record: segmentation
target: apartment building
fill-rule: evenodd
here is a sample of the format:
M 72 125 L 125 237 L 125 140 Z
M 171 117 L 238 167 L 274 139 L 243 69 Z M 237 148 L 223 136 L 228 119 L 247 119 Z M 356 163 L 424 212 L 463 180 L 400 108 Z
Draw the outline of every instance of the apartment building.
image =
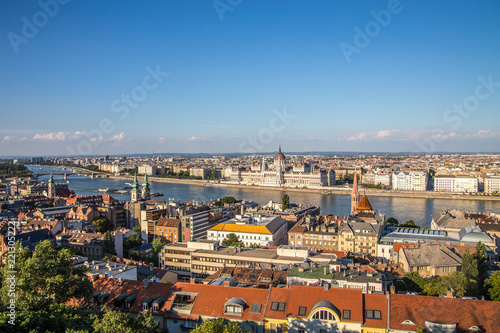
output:
M 478 187 L 479 185 L 478 178 L 472 177 L 461 176 L 443 175 L 435 176 L 434 181 L 434 191 L 441 192 L 455 192 L 470 193 L 474 193 L 478 192 Z
M 219 242 L 207 241 L 195 241 L 197 242 L 177 243 L 167 244 L 162 250 L 159 255 L 159 262 L 161 268 L 172 270 L 179 275 L 179 280 L 188 281 L 191 277 L 202 279 L 226 267 L 264 268 L 269 269 L 276 267 L 287 267 L 291 264 L 296 264 L 303 263 L 309 256 L 309 248 L 281 246 L 277 249 L 271 249 L 228 247 L 223 247 L 219 246 Z
M 395 171 L 392 175 L 392 188 L 396 190 L 422 191 L 427 190 L 428 182 L 428 173 L 425 171 L 403 171 Z
M 489 176 L 491 177 L 486 177 L 484 180 L 484 192 L 490 194 L 494 192 L 500 193 L 500 176 Z

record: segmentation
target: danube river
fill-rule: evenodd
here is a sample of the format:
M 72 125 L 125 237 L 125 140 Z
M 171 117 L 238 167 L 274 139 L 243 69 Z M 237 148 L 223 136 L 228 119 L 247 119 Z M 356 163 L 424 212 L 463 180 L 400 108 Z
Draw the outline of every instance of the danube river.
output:
M 500 213 L 500 201 L 417 198 L 371 196 L 369 199 L 376 212 L 385 213 L 386 217 L 392 216 L 402 222 L 412 219 L 421 226 L 430 226 L 432 214 L 443 209 L 462 209 L 467 211 Z M 245 188 L 217 187 L 208 187 L 197 185 L 174 183 L 156 182 L 150 180 L 151 192 L 163 193 L 163 196 L 153 198 L 160 200 L 167 200 L 171 198 L 182 201 L 205 201 L 226 196 L 234 196 L 237 200 L 244 199 L 266 204 L 271 200 L 280 202 L 282 196 L 285 191 L 273 189 Z M 319 193 L 301 192 L 288 192 L 291 203 L 298 203 L 315 205 L 321 207 L 321 214 L 345 216 L 350 212 L 350 196 L 337 194 L 333 195 L 323 195 Z M 80 195 L 95 195 L 100 193 L 96 190 L 106 188 L 119 190 L 132 181 L 102 178 L 89 179 L 89 177 L 76 175 L 67 177 L 69 189 Z M 28 168 L 35 173 L 62 172 L 61 168 L 35 167 Z M 129 195 L 110 194 L 116 199 L 124 201 L 129 200 Z M 57 182 L 64 182 L 62 176 L 55 175 L 53 179 Z M 38 180 L 47 180 L 49 176 L 40 176 Z M 144 179 L 139 179 L 140 184 Z

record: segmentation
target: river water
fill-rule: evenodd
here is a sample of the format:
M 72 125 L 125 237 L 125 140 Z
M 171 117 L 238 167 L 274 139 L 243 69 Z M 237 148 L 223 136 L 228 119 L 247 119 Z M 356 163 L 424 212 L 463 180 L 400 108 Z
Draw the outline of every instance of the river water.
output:
M 441 199 L 393 197 L 382 197 L 372 196 L 368 198 L 376 212 L 385 213 L 386 217 L 392 216 L 402 222 L 412 219 L 417 224 L 423 226 L 430 226 L 432 214 L 443 209 L 460 209 L 477 212 L 492 212 L 500 214 L 500 201 Z M 226 196 L 234 196 L 237 200 L 244 199 L 266 204 L 271 200 L 279 202 L 285 191 L 253 188 L 207 187 L 197 185 L 156 182 L 149 179 L 151 192 L 163 193 L 163 196 L 153 198 L 160 200 L 167 200 L 171 198 L 182 201 L 205 201 Z M 350 211 L 350 196 L 337 194 L 333 195 L 323 195 L 319 193 L 297 192 L 288 192 L 291 203 L 318 205 L 321 209 L 321 214 L 328 215 L 346 216 Z M 80 195 L 94 195 L 99 194 L 98 189 L 108 188 L 118 190 L 122 188 L 132 180 L 121 180 L 102 178 L 91 179 L 86 176 L 72 175 L 67 178 L 69 189 Z M 36 167 L 28 166 L 30 170 L 36 173 L 58 173 L 63 172 L 61 168 L 45 167 Z M 116 200 L 129 201 L 130 195 L 111 194 Z M 55 182 L 64 182 L 63 176 L 53 175 Z M 49 176 L 40 176 L 38 180 L 47 180 Z M 138 182 L 142 184 L 142 179 Z

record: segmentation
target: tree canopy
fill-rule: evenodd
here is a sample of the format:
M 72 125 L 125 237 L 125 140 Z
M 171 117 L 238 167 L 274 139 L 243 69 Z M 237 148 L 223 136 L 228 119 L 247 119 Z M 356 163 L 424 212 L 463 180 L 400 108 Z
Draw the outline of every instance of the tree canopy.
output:
M 231 322 L 225 321 L 222 319 L 218 319 L 216 320 L 212 320 L 206 321 L 195 329 L 190 332 L 195 333 L 251 333 L 248 331 L 244 331 L 238 324 Z
M 500 301 L 500 271 L 495 271 L 486 281 L 486 282 L 485 286 L 489 297 L 492 301 Z
M 223 206 L 227 204 L 232 204 L 236 203 L 236 199 L 234 197 L 230 196 L 225 196 L 221 199 L 221 203 Z
M 114 226 L 110 220 L 104 217 L 103 217 L 93 221 L 93 222 L 96 226 L 96 228 L 97 232 L 101 233 L 105 233 L 108 231 L 112 231 L 114 230 Z
M 392 217 L 388 217 L 385 221 L 385 223 L 389 226 L 396 227 L 399 225 L 399 221 L 396 218 Z
M 114 242 L 112 238 L 111 231 L 107 230 L 104 237 L 103 248 L 104 253 L 112 254 L 116 254 Z
M 229 234 L 228 234 L 226 238 L 222 241 L 222 245 L 225 246 L 244 246 L 244 243 L 240 241 L 236 235 L 237 234 L 231 233 Z
M 290 204 L 290 199 L 288 195 L 287 194 L 283 194 L 282 199 L 282 206 L 281 204 L 282 211 L 283 211 L 289 208 Z
M 15 271 L 16 287 L 16 307 L 28 311 L 35 311 L 47 308 L 53 304 L 63 304 L 73 298 L 79 299 L 84 298 L 88 299 L 92 296 L 93 287 L 91 282 L 84 274 L 86 270 L 85 266 L 75 267 L 71 260 L 71 252 L 67 249 L 56 250 L 50 241 L 45 241 L 37 245 L 33 253 L 16 243 L 15 248 L 15 264 L 2 267 L 2 285 L 0 291 L 0 297 L 2 305 L 7 305 L 10 301 L 9 293 L 10 289 L 9 279 L 12 275 L 11 271 Z
M 127 314 L 120 311 L 108 311 L 101 317 L 96 317 L 92 324 L 93 332 L 98 333 L 130 333 L 143 332 L 154 333 L 169 332 L 166 330 L 159 329 L 158 325 L 150 314 L 146 316 L 139 314 L 137 318 L 134 318 Z

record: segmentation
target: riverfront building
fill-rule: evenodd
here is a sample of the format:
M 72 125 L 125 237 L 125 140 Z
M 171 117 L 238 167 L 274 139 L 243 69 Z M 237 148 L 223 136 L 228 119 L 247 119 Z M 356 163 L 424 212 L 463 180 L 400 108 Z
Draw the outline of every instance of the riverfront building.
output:
M 434 191 L 441 192 L 458 192 L 473 193 L 478 192 L 478 178 L 472 177 L 458 176 L 444 175 L 436 176 L 434 180 Z
M 484 179 L 484 192 L 490 194 L 494 192 L 500 193 L 500 176 L 491 176 L 493 177 L 488 177 Z
M 273 164 L 269 169 L 263 157 L 259 165 L 254 165 L 249 169 L 245 169 L 240 167 L 231 169 L 230 173 L 230 181 L 251 185 L 288 187 L 301 188 L 318 188 L 326 186 L 333 186 L 335 183 L 335 174 L 334 170 L 330 168 L 324 169 L 313 169 L 310 165 L 306 164 L 290 166 L 285 165 L 286 158 L 279 147 L 279 152 L 275 155 Z
M 392 175 L 392 188 L 395 190 L 423 191 L 427 191 L 428 181 L 428 173 L 425 171 L 395 171 Z

